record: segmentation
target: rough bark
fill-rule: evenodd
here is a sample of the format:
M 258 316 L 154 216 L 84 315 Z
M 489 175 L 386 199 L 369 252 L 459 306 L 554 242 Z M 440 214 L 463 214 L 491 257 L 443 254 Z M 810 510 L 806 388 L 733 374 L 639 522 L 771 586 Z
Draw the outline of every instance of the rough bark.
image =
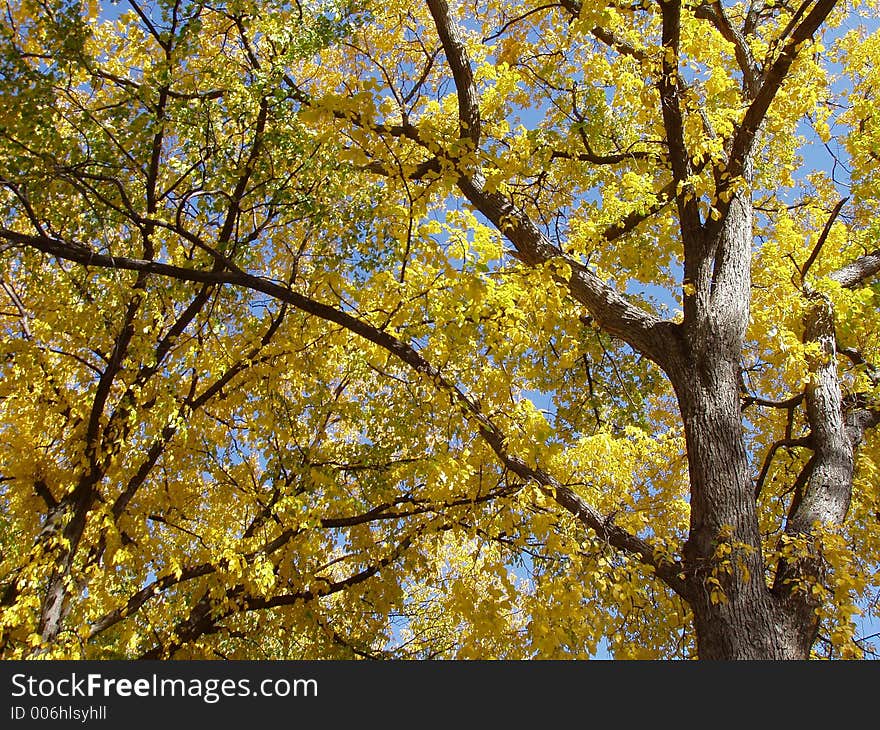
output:
M 748 319 L 752 230 L 751 202 L 746 195 L 737 195 L 717 231 L 707 231 L 694 238 L 686 235 L 687 272 L 695 289 L 686 296 L 681 355 L 670 371 L 684 425 L 689 467 L 691 499 L 690 533 L 683 552 L 699 657 L 709 659 L 765 659 L 789 657 L 793 652 L 781 639 L 773 600 L 764 582 L 764 569 L 753 484 L 743 436 L 740 403 L 740 358 Z
M 813 456 L 809 463 L 804 488 L 795 497 L 785 530 L 786 536 L 809 540 L 816 526 L 835 527 L 843 524 L 851 501 L 854 472 L 854 446 L 847 429 L 837 365 L 837 353 L 833 309 L 827 297 L 811 294 L 812 304 L 805 319 L 804 341 L 819 344 L 819 353 L 812 359 L 810 380 L 805 390 L 806 412 L 811 431 L 810 438 Z M 804 656 L 808 656 L 818 631 L 821 600 L 811 589 L 812 585 L 823 583 L 828 569 L 820 554 L 812 551 L 806 555 L 780 561 L 774 583 L 774 591 L 787 620 L 789 635 Z
M 691 508 L 690 535 L 683 552 L 699 657 L 705 659 L 776 659 L 796 656 L 781 638 L 772 599 L 763 581 L 764 570 L 752 484 L 741 433 L 739 414 L 738 367 L 735 362 L 694 362 L 692 379 L 679 385 L 679 401 L 685 426 L 691 485 Z

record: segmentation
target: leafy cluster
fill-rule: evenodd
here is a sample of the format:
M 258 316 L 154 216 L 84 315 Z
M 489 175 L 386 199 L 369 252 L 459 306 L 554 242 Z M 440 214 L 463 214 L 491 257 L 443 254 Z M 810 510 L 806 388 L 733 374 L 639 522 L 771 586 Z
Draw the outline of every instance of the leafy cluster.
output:
M 684 545 L 689 538 L 692 472 L 677 394 L 653 352 L 575 290 L 576 277 L 626 294 L 628 319 L 679 325 L 702 292 L 689 273 L 679 230 L 687 216 L 710 229 L 745 195 L 755 203 L 750 315 L 740 361 L 742 436 L 754 483 L 760 545 L 720 528 L 701 587 L 714 605 L 727 602 L 732 580 L 781 582 L 815 597 L 818 655 L 850 657 L 870 651 L 853 617 L 876 612 L 880 555 L 880 445 L 873 425 L 859 434 L 851 503 L 845 522 L 795 534 L 787 528 L 803 494 L 815 444 L 808 400 L 829 357 L 808 323 L 819 299 L 833 308 L 837 345 L 831 356 L 849 413 L 877 413 L 880 312 L 877 280 L 844 281 L 838 273 L 878 248 L 880 57 L 875 5 L 841 3 L 794 57 L 744 165 L 733 163 L 744 116 L 811 4 L 683 2 L 678 49 L 664 43 L 666 2 L 459 3 L 156 0 L 117 12 L 94 2 L 13 0 L 0 25 L 0 639 L 4 657 L 321 658 L 588 658 L 604 647 L 620 658 L 693 657 L 697 650 Z M 669 89 L 677 89 L 685 176 L 669 141 Z M 528 220 L 552 254 L 520 244 Z M 804 143 L 815 136 L 837 155 L 817 162 Z M 822 569 L 785 572 L 819 555 Z

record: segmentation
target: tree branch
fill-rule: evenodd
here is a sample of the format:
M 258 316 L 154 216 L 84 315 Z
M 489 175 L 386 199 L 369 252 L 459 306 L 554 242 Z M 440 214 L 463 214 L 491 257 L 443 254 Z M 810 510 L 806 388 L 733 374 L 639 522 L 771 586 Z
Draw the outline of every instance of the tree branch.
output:
M 759 69 L 746 40 L 740 31 L 733 27 L 723 7 L 722 3 L 717 0 L 712 0 L 712 2 L 699 5 L 694 9 L 694 13 L 697 18 L 708 20 L 724 38 L 734 46 L 734 50 L 738 65 L 743 75 L 743 86 L 750 98 L 754 97 L 759 87 L 758 73 Z
M 202 636 L 215 633 L 221 629 L 220 622 L 232 615 L 239 613 L 271 609 L 319 599 L 365 582 L 396 560 L 412 544 L 414 537 L 409 534 L 391 552 L 372 565 L 339 581 L 331 581 L 317 577 L 313 580 L 313 586 L 283 594 L 267 597 L 245 595 L 245 586 L 238 585 L 228 588 L 225 593 L 226 601 L 234 604 L 218 613 L 212 611 L 212 605 L 222 605 L 222 601 L 213 601 L 207 593 L 193 608 L 188 618 L 178 623 L 172 632 L 175 638 L 169 646 L 156 646 L 141 655 L 140 659 L 154 659 L 171 656 L 186 644 Z
M 650 56 L 646 51 L 636 48 L 631 44 L 622 39 L 606 28 L 600 26 L 596 26 L 589 30 L 593 36 L 601 42 L 621 55 L 625 55 L 640 61 L 648 60 Z M 561 0 L 561 4 L 569 14 L 573 21 L 578 19 L 582 8 L 582 3 L 578 0 Z
M 681 0 L 660 0 L 662 19 L 661 74 L 657 84 L 660 97 L 663 122 L 676 196 L 680 224 L 686 252 L 700 242 L 702 228 L 697 199 L 687 181 L 692 172 L 693 164 L 685 142 L 683 113 L 681 104 L 679 66 L 681 22 Z
M 668 366 L 677 342 L 677 329 L 675 325 L 646 312 L 630 302 L 586 267 L 568 256 L 560 249 L 551 243 L 531 220 L 500 194 L 487 192 L 482 185 L 481 175 L 476 174 L 472 178 L 461 176 L 459 186 L 466 198 L 512 242 L 523 261 L 532 266 L 558 262 L 567 266 L 570 273 L 567 277 L 559 277 L 559 282 L 565 285 L 575 300 L 586 306 L 597 323 L 611 334 L 622 339 L 664 369 Z M 609 228 L 609 235 L 616 237 L 615 230 Z
M 479 146 L 481 133 L 481 120 L 479 108 L 479 99 L 469 58 L 457 24 L 450 16 L 446 0 L 426 0 L 432 15 L 452 73 L 457 92 L 459 115 L 460 134 L 461 138 L 470 140 L 475 148 Z
M 799 51 L 800 46 L 816 32 L 837 3 L 837 0 L 818 0 L 812 10 L 792 32 L 777 58 L 765 73 L 761 86 L 752 103 L 749 107 L 733 138 L 727 167 L 730 178 L 734 179 L 744 174 L 752 147 L 759 128 L 766 115 L 770 105 L 775 97 Z M 799 12 L 803 11 L 812 0 L 805 0 Z M 785 38 L 788 33 L 783 33 L 781 38 Z
M 809 437 L 792 439 L 782 439 L 772 444 L 767 454 L 763 463 L 762 468 L 755 482 L 755 499 L 758 500 L 775 454 L 779 448 L 804 447 L 809 447 L 811 442 Z
M 846 202 L 848 201 L 849 197 L 844 197 L 834 206 L 816 243 L 808 258 L 800 269 L 801 281 L 803 283 L 810 268 L 817 258 L 830 232 L 832 226 Z

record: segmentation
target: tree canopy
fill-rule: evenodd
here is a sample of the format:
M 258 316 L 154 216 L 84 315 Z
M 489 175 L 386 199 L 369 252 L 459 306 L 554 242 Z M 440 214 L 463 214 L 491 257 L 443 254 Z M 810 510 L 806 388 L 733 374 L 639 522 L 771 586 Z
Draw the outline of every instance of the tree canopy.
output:
M 95 0 L 9 0 L 0 25 L 0 643 L 6 658 L 584 658 L 604 647 L 617 658 L 852 658 L 872 654 L 857 617 L 876 615 L 880 590 L 880 176 L 880 34 L 877 3 L 870 0 L 559 2 L 138 0 L 104 8 Z

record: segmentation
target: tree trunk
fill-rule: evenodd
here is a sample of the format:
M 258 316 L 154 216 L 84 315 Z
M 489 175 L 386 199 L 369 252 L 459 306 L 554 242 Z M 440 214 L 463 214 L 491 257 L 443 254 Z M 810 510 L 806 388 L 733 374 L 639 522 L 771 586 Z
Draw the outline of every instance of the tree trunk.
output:
M 753 486 L 741 433 L 737 363 L 717 360 L 694 364 L 690 381 L 679 388 L 679 397 L 685 428 L 691 486 L 690 535 L 683 549 L 690 605 L 693 612 L 698 655 L 702 659 L 767 659 L 802 658 L 802 653 L 781 625 L 773 597 L 764 580 L 764 569 Z
M 740 360 L 748 321 L 752 235 L 752 208 L 748 194 L 738 194 L 722 222 L 692 238 L 686 233 L 685 281 L 694 285 L 693 293 L 685 295 L 685 315 L 678 357 L 668 371 L 677 395 L 686 438 L 691 493 L 689 537 L 684 546 L 683 555 L 690 605 L 693 610 L 698 656 L 705 659 L 763 659 L 802 658 L 803 653 L 784 627 L 773 595 L 766 583 L 754 487 L 743 437 L 740 397 Z

